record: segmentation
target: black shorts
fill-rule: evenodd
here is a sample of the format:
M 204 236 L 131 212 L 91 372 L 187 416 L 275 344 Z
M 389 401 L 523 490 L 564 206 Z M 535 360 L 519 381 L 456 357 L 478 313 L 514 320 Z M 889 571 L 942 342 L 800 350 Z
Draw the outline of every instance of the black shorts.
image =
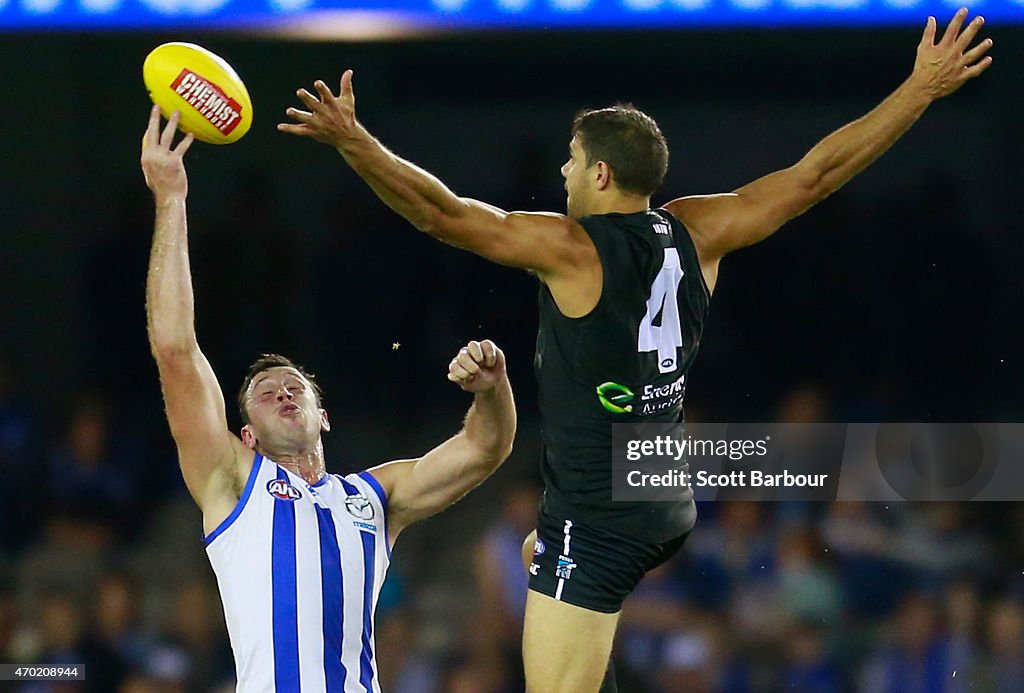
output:
M 576 523 L 572 519 L 548 515 L 542 510 L 538 515 L 537 537 L 530 569 L 530 589 L 573 605 L 603 613 L 617 613 L 624 600 L 636 587 L 646 573 L 667 561 L 679 551 L 690 532 L 662 543 L 647 543 L 591 526 Z

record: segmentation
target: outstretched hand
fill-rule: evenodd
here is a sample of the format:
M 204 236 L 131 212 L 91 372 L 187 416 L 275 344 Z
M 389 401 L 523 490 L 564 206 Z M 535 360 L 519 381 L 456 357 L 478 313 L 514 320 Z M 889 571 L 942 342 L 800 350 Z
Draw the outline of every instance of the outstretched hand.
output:
M 308 110 L 302 110 L 291 107 L 285 110 L 287 115 L 298 123 L 279 123 L 277 129 L 283 132 L 311 138 L 337 148 L 349 136 L 356 130 L 357 125 L 355 117 L 355 99 L 352 84 L 353 70 L 346 70 L 340 80 L 339 95 L 335 96 L 322 80 L 314 81 L 317 97 L 302 87 L 296 93 L 299 99 Z
M 160 129 L 160 107 L 155 105 L 151 109 L 148 126 L 142 140 L 141 164 L 147 185 L 157 199 L 180 195 L 182 197 L 187 196 L 187 177 L 182 158 L 194 140 L 194 134 L 188 133 L 174 148 L 172 146 L 180 115 L 178 111 L 174 111 L 163 130 Z
M 922 86 L 933 100 L 950 95 L 969 80 L 981 74 L 992 64 L 992 58 L 984 55 L 993 44 L 992 39 L 984 39 L 972 47 L 975 38 L 984 23 L 984 17 L 977 16 L 965 26 L 963 25 L 969 11 L 962 7 L 953 17 L 941 38 L 936 42 L 937 27 L 935 17 L 929 17 L 918 49 L 912 78 L 919 80 Z
M 502 350 L 488 339 L 481 342 L 472 341 L 462 348 L 449 364 L 448 379 L 457 384 L 465 391 L 477 393 L 491 389 L 506 377 L 505 358 Z

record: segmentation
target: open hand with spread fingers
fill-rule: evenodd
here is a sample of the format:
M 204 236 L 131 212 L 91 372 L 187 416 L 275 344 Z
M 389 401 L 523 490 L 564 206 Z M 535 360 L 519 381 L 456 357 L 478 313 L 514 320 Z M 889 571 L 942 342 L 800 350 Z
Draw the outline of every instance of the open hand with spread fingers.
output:
M 467 392 L 479 393 L 493 388 L 506 377 L 505 357 L 501 349 L 489 340 L 470 342 L 458 352 L 449 365 L 448 379 L 457 384 Z
M 935 17 L 929 17 L 919 46 L 912 76 L 933 100 L 950 95 L 966 82 L 984 72 L 992 64 L 992 57 L 984 55 L 993 44 L 992 39 L 987 38 L 972 46 L 977 35 L 984 23 L 984 18 L 979 15 L 965 25 L 968 10 L 962 7 L 954 16 L 940 39 L 936 42 L 937 25 Z
M 338 96 L 335 96 L 328 86 L 321 80 L 314 81 L 315 95 L 303 88 L 296 92 L 297 96 L 308 111 L 292 107 L 286 109 L 286 114 L 297 123 L 281 123 L 276 127 L 279 131 L 312 138 L 318 141 L 338 148 L 346 138 L 354 134 L 359 129 L 355 117 L 355 100 L 352 84 L 353 70 L 346 70 L 341 77 Z

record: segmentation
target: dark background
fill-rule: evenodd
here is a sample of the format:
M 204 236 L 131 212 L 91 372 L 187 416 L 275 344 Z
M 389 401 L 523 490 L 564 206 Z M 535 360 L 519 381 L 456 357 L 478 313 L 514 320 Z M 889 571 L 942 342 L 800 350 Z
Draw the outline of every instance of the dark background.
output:
M 726 191 L 794 161 L 829 131 L 867 111 L 908 75 L 919 35 L 909 28 L 885 30 L 484 35 L 392 44 L 273 43 L 217 35 L 5 37 L 3 133 L 3 329 L 0 352 L 31 376 L 31 388 L 49 405 L 72 383 L 122 382 L 127 395 L 156 381 L 144 344 L 142 287 L 150 227 L 149 203 L 136 160 L 148 104 L 139 66 L 149 49 L 166 39 L 193 39 L 228 58 L 247 82 L 256 110 L 252 131 L 234 147 L 196 146 L 188 160 L 201 341 L 231 392 L 244 365 L 260 350 L 283 350 L 321 373 L 336 409 L 370 396 L 405 401 L 398 388 L 407 377 L 438 386 L 419 395 L 431 401 L 444 397 L 443 369 L 449 352 L 470 337 L 489 336 L 507 346 L 518 383 L 526 396 L 535 316 L 532 280 L 426 240 L 368 196 L 361 183 L 329 148 L 275 131 L 296 89 L 320 77 L 334 86 L 343 68 L 355 68 L 359 117 L 387 146 L 440 176 L 458 192 L 514 209 L 563 211 L 560 175 L 570 121 L 577 108 L 630 100 L 658 119 L 673 151 L 669 176 L 655 203 L 686 194 Z M 826 202 L 765 243 L 726 259 L 690 397 L 723 420 L 766 413 L 778 396 L 799 381 L 811 380 L 877 415 L 929 419 L 1011 419 L 1021 411 L 1021 337 L 1014 309 L 1020 307 L 1019 175 L 1018 29 L 994 26 L 994 66 L 984 77 L 936 105 L 883 159 Z

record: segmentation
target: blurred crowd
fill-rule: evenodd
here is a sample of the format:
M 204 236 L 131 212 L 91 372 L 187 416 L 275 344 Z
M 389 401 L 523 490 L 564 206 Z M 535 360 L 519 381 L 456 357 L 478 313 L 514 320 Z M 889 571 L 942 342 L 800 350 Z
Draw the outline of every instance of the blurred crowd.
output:
M 699 525 L 677 558 L 651 573 L 625 604 L 614 656 L 622 693 L 686 691 L 1020 691 L 1024 683 L 1024 505 L 987 503 L 783 503 L 735 501 L 701 504 Z M 199 515 L 177 480 L 167 445 L 141 445 L 130 420 L 116 417 L 107 392 L 92 391 L 69 398 L 69 415 L 52 437 L 40 436 L 45 427 L 7 364 L 0 372 L 0 474 L 7 491 L 0 507 L 0 662 L 86 664 L 85 684 L 23 684 L 21 691 L 229 691 L 233 684 L 233 663 L 214 580 L 201 548 Z M 500 693 L 523 690 L 519 647 L 527 578 L 520 561 L 519 545 L 533 527 L 539 489 L 528 473 L 533 461 L 512 457 L 520 472 L 495 479 L 486 503 L 472 501 L 456 520 L 471 529 L 453 533 L 446 514 L 424 523 L 429 533 L 400 538 L 377 614 L 375 638 L 383 690 L 405 693 Z M 807 392 L 795 392 L 779 411 L 791 417 L 811 415 L 822 404 Z M 438 562 L 458 570 L 436 570 Z M 446 529 L 430 533 L 431 522 Z

